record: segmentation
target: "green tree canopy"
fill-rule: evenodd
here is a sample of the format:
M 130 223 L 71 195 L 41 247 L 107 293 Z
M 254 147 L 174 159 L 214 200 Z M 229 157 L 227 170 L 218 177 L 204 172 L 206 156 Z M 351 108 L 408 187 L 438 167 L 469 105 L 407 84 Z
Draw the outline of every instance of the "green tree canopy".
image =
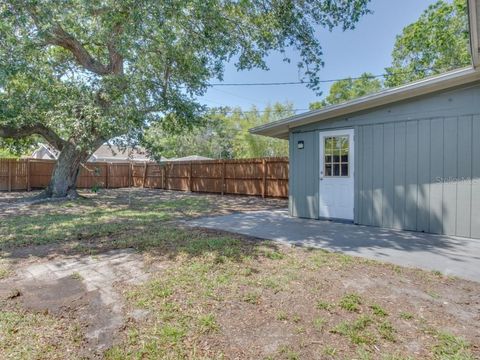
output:
M 320 101 L 311 103 L 309 106 L 311 110 L 319 109 L 326 106 L 338 104 L 344 102 L 373 93 L 380 91 L 382 88 L 382 82 L 372 74 L 368 73 L 364 73 L 358 78 L 354 79 L 350 78 L 337 81 L 333 83 L 326 98 Z
M 392 55 L 392 65 L 386 69 L 386 75 L 384 83 L 367 73 L 362 74 L 360 79 L 347 79 L 338 81 L 332 84 L 328 96 L 321 101 L 310 103 L 310 109 L 318 109 L 329 105 L 333 105 L 376 92 L 380 91 L 384 87 L 393 87 L 424 78 L 430 75 L 439 74 L 457 68 L 469 65 L 471 61 L 469 50 L 469 42 L 467 4 L 465 0 L 454 0 L 450 2 L 440 0 L 425 10 L 418 20 L 404 28 L 401 34 L 397 36 Z
M 466 0 L 455 0 L 451 3 L 444 0 L 439 0 L 424 12 L 417 21 L 404 28 L 401 34 L 397 36 L 392 56 L 392 66 L 386 69 L 388 74 L 385 83 L 387 87 L 397 86 L 432 75 L 441 73 L 470 64 L 471 60 L 469 49 L 468 20 Z
M 250 134 L 249 129 L 253 127 L 294 115 L 293 104 L 289 103 L 285 104 L 275 103 L 261 111 L 254 107 L 247 111 L 243 111 L 239 108 L 225 108 L 213 109 L 206 115 L 207 121 L 203 124 L 188 131 L 173 135 L 165 133 L 163 129 L 157 124 L 151 127 L 145 132 L 144 143 L 151 153 L 158 159 L 162 156 L 167 158 L 176 157 L 182 157 L 194 154 L 214 158 L 244 158 L 265 157 L 288 156 L 288 141 L 271 138 Z
M 200 125 L 179 133 L 173 134 L 166 132 L 162 128 L 161 124 L 155 124 L 146 130 L 142 142 L 149 152 L 155 159 L 159 160 L 163 157 L 168 158 L 173 158 L 197 155 L 213 158 L 233 158 L 232 139 L 232 130 L 227 122 L 223 121 L 226 115 L 219 114 L 229 110 L 213 110 L 206 116 L 207 120 Z
M 195 99 L 206 91 L 211 78 L 222 79 L 225 62 L 235 59 L 236 69 L 267 68 L 265 57 L 273 51 L 295 50 L 299 55 L 298 67 L 312 89 L 318 89 L 319 71 L 322 65 L 322 49 L 314 27 L 351 29 L 367 9 L 368 0 L 323 1 L 317 0 L 293 1 L 174 0 L 164 1 L 142 0 L 88 0 L 42 1 L 5 0 L 0 3 L 0 136 L 17 139 L 38 134 L 61 152 L 45 195 L 50 196 L 65 196 L 70 192 L 74 195 L 79 165 L 104 142 L 111 139 L 133 139 L 143 132 L 145 125 L 159 122 L 166 132 L 192 126 L 201 119 L 205 108 Z

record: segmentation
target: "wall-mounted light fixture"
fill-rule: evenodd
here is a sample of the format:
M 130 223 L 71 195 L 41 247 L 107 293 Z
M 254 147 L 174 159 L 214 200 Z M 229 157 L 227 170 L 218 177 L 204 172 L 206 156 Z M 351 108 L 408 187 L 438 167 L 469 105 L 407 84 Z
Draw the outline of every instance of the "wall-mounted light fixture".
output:
M 297 144 L 297 149 L 304 149 L 304 141 L 302 140 L 300 141 L 298 141 Z

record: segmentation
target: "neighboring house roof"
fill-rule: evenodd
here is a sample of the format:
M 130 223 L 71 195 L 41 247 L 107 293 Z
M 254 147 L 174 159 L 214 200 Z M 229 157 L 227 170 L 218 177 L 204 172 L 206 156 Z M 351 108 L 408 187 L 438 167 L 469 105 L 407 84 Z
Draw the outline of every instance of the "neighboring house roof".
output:
M 195 155 L 190 155 L 192 156 L 188 156 L 179 158 L 170 159 L 170 161 L 195 161 L 210 160 L 214 160 L 211 158 Z
M 147 153 L 145 149 L 140 147 L 133 148 L 129 147 L 122 149 L 115 145 L 104 144 L 98 149 L 95 152 L 90 158 L 89 161 L 147 161 L 151 160 Z
M 43 143 L 39 143 L 37 149 L 32 153 L 31 157 L 37 159 L 53 159 L 51 160 L 57 159 L 58 155 L 58 151 L 48 145 Z
M 473 65 L 475 68 L 480 67 L 480 0 L 468 0 L 469 17 L 470 33 L 470 41 Z
M 140 147 L 134 148 L 129 147 L 122 149 L 115 145 L 104 144 L 90 157 L 88 161 L 95 162 L 104 161 L 102 162 L 117 161 L 153 161 L 148 155 L 145 149 Z M 59 152 L 55 149 L 44 143 L 39 143 L 39 147 L 32 153 L 31 157 L 38 159 L 50 159 L 54 160 L 58 158 Z M 167 161 L 168 159 L 162 157 L 161 161 Z
M 337 117 L 346 116 L 359 112 L 401 101 L 410 99 L 463 85 L 480 81 L 480 0 L 468 0 L 470 31 L 470 39 L 473 67 L 463 68 L 428 78 L 395 88 L 387 89 L 377 93 L 369 95 L 339 104 L 308 112 L 266 124 L 250 129 L 250 133 L 284 139 L 287 139 L 290 129 L 304 125 Z

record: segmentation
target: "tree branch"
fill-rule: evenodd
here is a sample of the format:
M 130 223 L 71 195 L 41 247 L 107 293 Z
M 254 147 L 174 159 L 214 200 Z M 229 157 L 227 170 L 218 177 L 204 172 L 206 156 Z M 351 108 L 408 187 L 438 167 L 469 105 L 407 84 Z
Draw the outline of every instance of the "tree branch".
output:
M 66 141 L 62 139 L 52 130 L 42 124 L 34 124 L 32 125 L 26 125 L 20 128 L 6 125 L 0 125 L 0 137 L 5 138 L 20 139 L 32 135 L 39 135 L 41 136 L 54 147 L 58 150 L 61 151 L 65 145 Z
M 106 66 L 92 56 L 78 40 L 64 30 L 61 26 L 57 24 L 53 27 L 51 35 L 47 37 L 47 43 L 59 46 L 71 52 L 79 64 L 86 68 L 88 70 L 99 75 L 105 75 L 110 74 L 111 71 L 108 66 Z
M 113 33 L 111 39 L 107 42 L 107 47 L 109 54 L 109 62 L 108 69 L 110 73 L 118 75 L 123 75 L 123 58 L 121 54 L 116 50 L 115 42 L 118 41 L 118 37 L 123 31 L 123 27 L 120 23 L 114 26 Z
M 123 26 L 120 22 L 113 27 L 112 35 L 106 44 L 109 56 L 109 64 L 105 65 L 100 61 L 92 56 L 82 43 L 62 28 L 64 27 L 57 23 L 52 26 L 49 34 L 46 37 L 46 44 L 59 46 L 71 52 L 79 64 L 88 70 L 98 75 L 119 75 L 123 74 L 123 56 L 116 50 L 115 42 L 123 31 Z M 28 3 L 23 3 L 21 7 L 13 6 L 17 11 L 23 7 L 31 17 L 35 25 L 39 28 L 42 21 L 36 10 L 35 6 Z M 92 12 L 92 16 L 97 16 L 102 13 L 108 11 L 107 7 Z

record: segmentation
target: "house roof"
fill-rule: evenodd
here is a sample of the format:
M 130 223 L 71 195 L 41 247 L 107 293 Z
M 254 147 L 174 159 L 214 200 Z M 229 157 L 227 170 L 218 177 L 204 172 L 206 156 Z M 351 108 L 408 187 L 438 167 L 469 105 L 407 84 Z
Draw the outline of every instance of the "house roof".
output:
M 389 89 L 359 98 L 343 103 L 308 112 L 270 123 L 250 129 L 250 133 L 284 139 L 287 139 L 290 129 L 316 122 L 331 119 L 336 117 L 345 116 L 403 100 L 407 100 L 416 97 L 467 84 L 480 81 L 480 72 L 471 67 L 448 72 L 437 76 L 428 78 L 398 87 Z
M 214 160 L 211 158 L 205 157 L 197 155 L 190 155 L 192 156 L 188 156 L 174 159 L 170 159 L 169 161 L 193 161 L 210 160 Z
M 134 148 L 128 147 L 122 149 L 115 145 L 104 144 L 97 149 L 91 157 L 98 161 L 101 160 L 107 161 L 110 160 L 128 160 L 147 161 L 151 160 L 147 153 L 146 150 L 140 147 Z
M 480 0 L 468 0 L 470 32 L 470 39 L 472 58 L 472 66 L 467 68 L 459 69 L 394 88 L 384 90 L 380 92 L 362 97 L 336 105 L 328 106 L 318 110 L 311 111 L 294 116 L 269 123 L 250 129 L 250 133 L 284 139 L 287 139 L 290 129 L 312 123 L 342 116 L 347 116 L 362 111 L 421 96 L 480 81 Z
M 47 155 L 52 159 L 57 159 L 59 152 L 55 149 L 46 144 L 42 143 L 38 143 L 39 147 L 33 151 L 32 155 L 30 156 L 33 158 L 38 158 L 39 154 L 41 150 L 44 150 Z

